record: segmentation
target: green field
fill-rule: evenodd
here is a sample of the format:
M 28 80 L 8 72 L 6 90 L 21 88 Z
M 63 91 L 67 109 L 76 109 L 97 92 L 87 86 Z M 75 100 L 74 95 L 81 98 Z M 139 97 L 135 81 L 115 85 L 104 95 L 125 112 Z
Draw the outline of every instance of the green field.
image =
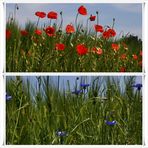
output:
M 91 77 L 90 81 L 88 77 L 80 77 L 75 80 L 74 86 L 72 85 L 70 80 L 67 79 L 66 83 L 60 83 L 62 77 L 58 77 L 58 82 L 53 81 L 53 77 L 28 77 L 27 79 L 24 77 L 7 77 L 6 86 L 7 95 L 10 95 L 6 102 L 6 144 L 39 144 L 43 145 L 60 144 L 66 144 L 104 145 L 108 145 L 112 144 L 117 145 L 129 145 L 142 144 L 142 90 L 132 86 L 136 85 L 136 77 L 129 77 Z M 61 131 L 64 135 L 57 135 L 57 130 Z M 79 86 L 82 84 L 90 84 L 87 87 Z M 74 93 L 73 90 L 81 90 L 80 93 Z M 36 79 L 36 83 L 34 82 L 32 78 Z

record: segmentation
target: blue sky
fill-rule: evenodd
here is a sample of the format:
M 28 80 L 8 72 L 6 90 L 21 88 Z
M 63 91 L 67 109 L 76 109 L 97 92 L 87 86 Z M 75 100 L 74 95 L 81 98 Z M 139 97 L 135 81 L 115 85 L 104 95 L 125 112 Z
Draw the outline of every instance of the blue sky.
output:
M 92 80 L 93 80 L 98 76 L 83 76 L 83 77 L 76 75 L 78 76 L 60 76 L 59 79 L 59 86 L 60 86 L 59 88 L 61 91 L 66 90 L 66 92 L 68 91 L 67 82 L 69 79 L 70 89 L 71 92 L 75 90 L 75 86 L 76 78 L 79 77 L 79 80 L 77 80 L 78 89 L 79 89 L 79 85 L 81 81 L 81 77 L 83 82 L 83 84 L 90 84 L 91 86 Z M 24 80 L 25 83 L 27 79 L 29 80 L 33 89 L 38 89 L 38 82 L 36 77 L 34 76 L 26 76 L 21 78 L 25 79 Z M 110 77 L 115 79 L 113 80 L 120 80 L 120 86 L 123 91 L 124 91 L 125 83 L 124 78 L 126 78 L 126 80 L 128 76 L 124 77 L 125 76 L 110 76 Z M 58 76 L 49 76 L 50 82 L 50 84 L 55 86 L 56 88 L 58 85 Z M 137 76 L 135 80 L 135 84 L 140 83 L 142 84 L 142 78 L 141 76 Z M 104 80 L 105 76 L 100 76 L 103 80 L 100 85 L 101 85 L 103 89 L 105 87 L 103 87 L 105 83 L 104 83 L 105 81 Z M 11 78 L 16 78 L 14 77 L 7 77 L 8 79 Z M 135 90 L 137 89 L 135 88 L 134 88 Z M 47 78 L 46 76 L 45 78 Z
M 95 14 L 98 10 L 100 15 L 99 17 L 100 19 L 100 24 L 104 26 L 107 25 L 112 25 L 112 19 L 114 18 L 116 19 L 115 28 L 117 32 L 118 35 L 122 32 L 124 31 L 124 34 L 130 33 L 134 35 L 138 35 L 140 39 L 141 37 L 142 39 L 142 4 L 125 4 L 119 3 L 121 4 L 115 3 L 111 4 L 96 4 L 92 3 L 94 4 L 82 4 L 87 8 L 89 16 L 91 14 Z M 63 11 L 64 25 L 63 23 L 64 26 L 70 23 L 74 23 L 77 10 L 81 4 L 18 4 L 19 8 L 17 12 L 16 18 L 21 26 L 23 27 L 25 23 L 29 20 L 34 21 L 32 22 L 37 22 L 37 17 L 33 14 L 37 11 L 43 11 L 47 13 L 50 11 L 55 11 L 59 13 L 59 12 Z M 6 7 L 7 8 L 6 12 L 7 20 L 9 15 L 14 13 L 14 10 L 15 4 L 7 4 Z M 78 21 L 81 22 L 86 23 L 87 17 L 85 16 L 79 16 Z M 47 19 L 43 19 L 40 21 L 40 25 L 42 25 L 50 21 L 46 18 Z

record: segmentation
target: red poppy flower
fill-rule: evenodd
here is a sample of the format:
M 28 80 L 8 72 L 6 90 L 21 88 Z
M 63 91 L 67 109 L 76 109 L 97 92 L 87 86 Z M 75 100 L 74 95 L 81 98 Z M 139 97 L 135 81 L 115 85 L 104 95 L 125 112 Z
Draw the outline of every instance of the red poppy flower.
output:
M 78 46 L 77 44 L 76 50 L 77 48 L 77 53 L 80 55 L 85 55 L 88 51 L 88 50 L 84 44 L 79 44 Z
M 91 15 L 89 19 L 91 20 L 89 21 L 95 21 L 96 17 L 97 16 L 93 16 Z
M 65 49 L 65 45 L 61 43 L 57 43 L 55 47 L 56 51 L 57 50 L 63 51 Z
M 78 9 L 78 13 L 82 15 L 87 15 L 87 10 L 84 6 L 80 6 Z
M 58 15 L 56 12 L 52 11 L 48 13 L 47 17 L 51 19 L 57 19 Z
M 142 50 L 140 50 L 140 56 L 142 56 Z
M 126 59 L 126 54 L 122 54 L 120 58 L 123 60 Z
M 45 14 L 47 13 L 38 11 L 34 14 L 40 18 L 43 18 L 47 15 Z
M 28 31 L 24 30 L 21 30 L 20 32 L 22 36 L 27 36 L 28 35 Z
M 104 31 L 103 33 L 103 37 L 104 39 L 108 39 L 110 37 L 110 33 L 108 31 Z
M 139 57 L 135 54 L 132 55 L 134 60 L 137 60 L 138 58 Z
M 110 37 L 112 37 L 116 36 L 116 33 L 114 29 L 108 29 L 108 31 L 110 35 Z
M 48 36 L 54 36 L 55 30 L 55 28 L 50 26 L 49 26 L 44 30 Z
M 75 31 L 74 26 L 70 24 L 69 23 L 66 27 L 66 33 L 70 34 L 68 33 L 74 33 Z
M 126 72 L 126 68 L 124 67 L 122 67 L 118 70 L 121 72 Z
M 139 63 L 139 66 L 142 66 L 142 61 L 139 61 L 138 65 Z
M 92 50 L 99 55 L 101 55 L 103 52 L 104 51 L 100 48 L 96 48 L 95 46 Z
M 98 48 L 96 53 L 99 55 L 101 55 L 103 52 L 104 51 L 100 48 Z
M 104 30 L 102 26 L 100 25 L 96 25 L 94 26 L 95 28 L 96 33 L 97 32 L 101 32 L 101 34 Z
M 36 35 L 41 35 L 42 33 L 42 31 L 38 29 L 36 29 L 35 32 Z
M 112 43 L 112 48 L 114 51 L 118 51 L 119 49 L 119 45 L 114 43 Z
M 11 35 L 11 31 L 7 29 L 6 32 L 6 38 L 7 40 L 10 39 Z

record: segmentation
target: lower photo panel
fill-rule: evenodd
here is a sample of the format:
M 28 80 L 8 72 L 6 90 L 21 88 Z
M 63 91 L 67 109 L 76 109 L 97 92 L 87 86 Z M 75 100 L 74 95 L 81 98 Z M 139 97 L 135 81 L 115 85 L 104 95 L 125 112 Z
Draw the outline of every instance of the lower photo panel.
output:
M 75 75 L 77 76 L 7 76 L 6 79 L 6 145 L 58 145 L 99 145 L 142 145 L 142 76 L 81 76 Z

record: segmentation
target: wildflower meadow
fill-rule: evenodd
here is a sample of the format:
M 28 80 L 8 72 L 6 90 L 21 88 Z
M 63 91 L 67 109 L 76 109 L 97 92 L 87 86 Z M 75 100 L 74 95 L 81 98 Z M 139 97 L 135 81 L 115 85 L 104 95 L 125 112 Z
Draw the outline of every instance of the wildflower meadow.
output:
M 142 72 L 142 40 L 138 38 L 138 36 L 133 35 L 132 32 L 125 34 L 121 35 L 124 30 L 120 32 L 115 31 L 118 24 L 114 16 L 110 19 L 113 21 L 109 23 L 112 25 L 101 25 L 100 18 L 103 19 L 98 10 L 94 10 L 94 14 L 89 14 L 89 12 L 85 5 L 81 5 L 77 8 L 75 8 L 75 19 L 71 22 L 67 23 L 66 26 L 63 26 L 64 19 L 63 15 L 65 10 L 58 12 L 51 10 L 47 13 L 41 11 L 37 11 L 30 15 L 35 17 L 37 22 L 27 21 L 23 28 L 18 22 L 16 17 L 18 8 L 17 4 L 14 10 L 14 15 L 8 18 L 6 24 L 6 71 L 9 72 Z M 82 23 L 78 20 L 83 17 L 87 18 L 87 21 Z M 45 18 L 49 18 L 47 23 L 43 23 Z
M 31 76 L 25 77 L 15 76 L 7 76 L 6 83 L 6 144 L 11 145 L 16 144 L 23 145 L 27 144 L 30 145 L 53 145 L 60 144 L 71 145 L 78 145 L 82 144 L 89 145 L 111 145 L 109 144 L 120 145 L 141 145 L 142 143 L 142 84 L 139 78 L 131 76 L 113 76 L 86 76 L 84 77 L 70 76 L 70 78 L 62 76 L 36 76 L 38 77 Z

